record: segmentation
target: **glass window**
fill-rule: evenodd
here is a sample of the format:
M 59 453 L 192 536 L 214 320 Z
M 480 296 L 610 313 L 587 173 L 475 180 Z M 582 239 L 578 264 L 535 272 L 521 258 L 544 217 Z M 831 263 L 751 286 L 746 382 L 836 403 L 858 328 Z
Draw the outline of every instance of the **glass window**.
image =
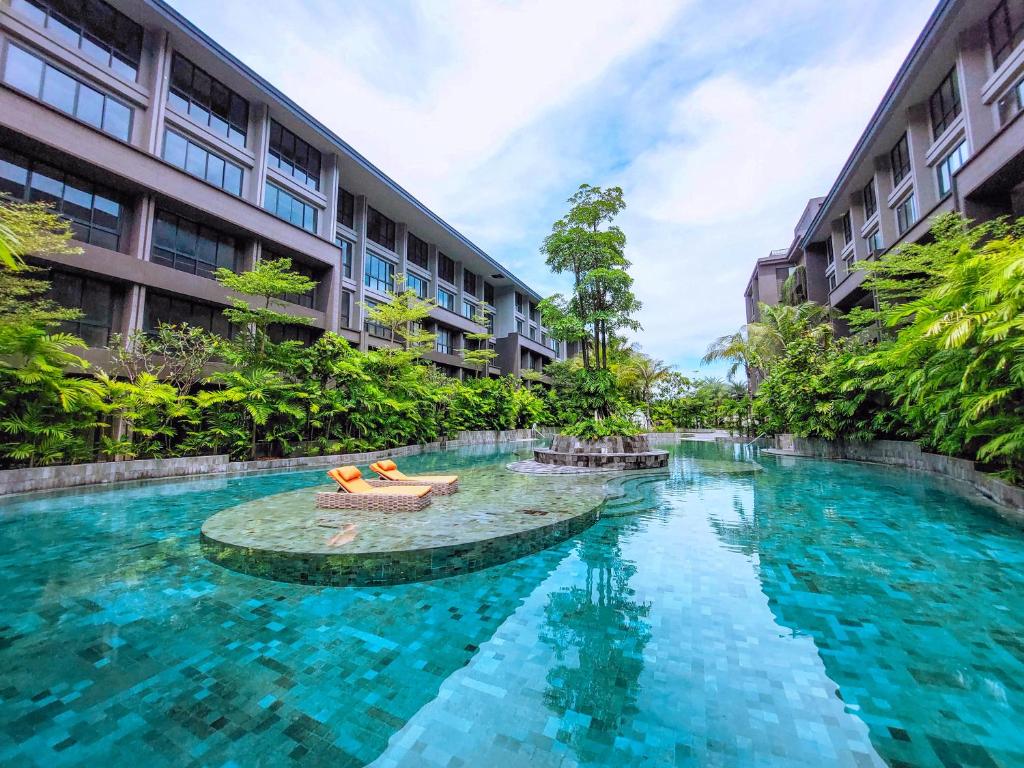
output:
M 222 308 L 211 305 L 157 292 L 150 289 L 146 293 L 143 328 L 146 333 L 154 333 L 161 324 L 185 324 L 200 328 L 224 338 L 229 338 L 234 335 L 235 329 L 222 314 Z
M 395 251 L 395 222 L 388 218 L 370 206 L 367 211 L 367 238 L 392 251 Z
M 115 314 L 115 303 L 119 297 L 119 290 L 111 283 L 53 269 L 49 275 L 50 286 L 47 297 L 64 307 L 80 310 L 83 314 L 76 320 L 62 322 L 60 327 L 62 331 L 79 337 L 90 347 L 103 347 L 108 344 Z
M 955 66 L 949 73 L 929 99 L 929 107 L 933 130 L 933 138 L 938 139 L 952 123 L 961 112 L 961 106 Z
M 428 294 L 428 282 L 423 278 L 410 272 L 405 275 L 406 288 L 414 291 L 419 298 L 425 299 Z
M 893 176 L 893 180 L 894 186 L 898 186 L 903 179 L 908 176 L 911 170 L 911 165 L 907 135 L 905 132 L 900 139 L 892 149 L 890 153 L 890 160 Z
M 365 329 L 368 333 L 373 336 L 386 339 L 390 337 L 390 331 L 387 327 L 377 323 L 371 322 L 368 318 L 364 322 Z M 367 313 L 371 309 L 380 305 L 380 302 L 367 299 L 364 303 Z
M 311 309 L 319 307 L 320 287 L 323 275 L 323 270 L 319 270 L 311 266 L 292 260 L 291 271 L 305 276 L 317 282 L 314 288 L 304 294 L 286 294 L 282 296 L 282 300 Z M 264 248 L 262 259 L 276 259 L 282 257 Z
M 477 296 L 477 276 L 467 269 L 463 269 L 463 291 L 473 296 Z
M 484 281 L 484 301 L 489 304 L 493 306 L 494 304 L 494 286 Z
M 438 352 L 445 354 L 453 354 L 453 335 L 451 330 L 439 326 L 435 331 L 435 347 Z
M 53 107 L 104 131 L 115 138 L 127 141 L 130 135 L 132 110 L 117 100 L 98 91 L 45 62 L 33 54 L 13 44 L 8 46 L 7 58 L 3 78 L 4 82 Z
M 833 265 L 835 260 L 834 255 L 834 244 L 830 236 L 825 242 L 826 255 L 826 259 L 827 265 Z
M 865 215 L 865 220 L 869 220 L 877 211 L 877 201 L 874 178 L 863 188 L 863 196 Z
M 519 292 L 515 292 L 515 311 L 520 314 L 524 314 L 524 310 L 525 302 L 523 296 Z
M 834 270 L 828 274 L 828 285 L 830 291 L 834 291 L 837 286 L 837 279 Z
M 916 203 L 914 195 L 911 195 L 896 208 L 898 232 L 902 235 L 913 226 L 917 219 Z
M 301 184 L 315 190 L 319 190 L 321 169 L 321 153 L 277 122 L 271 119 L 270 138 L 268 150 L 268 164 L 285 174 L 294 178 Z
M 842 228 L 844 240 L 844 245 L 848 245 L 853 241 L 853 237 L 851 215 L 848 210 L 842 217 Z
M 450 311 L 454 312 L 454 295 L 448 291 L 438 287 L 436 297 L 439 306 Z
M 268 182 L 266 186 L 264 201 L 264 208 L 271 213 L 278 217 L 310 232 L 316 233 L 318 212 L 315 207 L 299 199 L 288 192 Z
M 341 262 L 343 277 L 352 278 L 353 264 L 353 250 L 354 246 L 351 242 L 338 236 L 335 241 L 336 245 L 341 249 Z
M 352 328 L 352 310 L 354 299 L 354 295 L 351 291 L 343 290 L 340 297 L 339 314 L 339 323 L 342 328 Z
M 953 184 L 953 176 L 963 165 L 967 159 L 967 150 L 965 141 L 961 141 L 953 151 L 948 155 L 938 164 L 937 169 L 938 184 L 940 197 L 944 197 L 952 192 Z
M 407 242 L 407 258 L 409 262 L 425 270 L 429 270 L 429 247 L 427 243 L 409 232 Z
M 58 37 L 69 44 L 82 50 L 91 58 L 112 69 L 127 80 L 136 80 L 141 55 L 143 32 L 142 27 L 102 0 L 12 0 L 12 7 L 35 23 L 47 27 Z
M 113 194 L 89 181 L 67 174 L 62 171 L 0 148 L 0 190 L 17 200 L 48 203 L 71 223 L 75 240 L 118 251 L 123 218 L 122 207 Z
M 365 286 L 382 293 L 394 290 L 394 282 L 395 266 L 391 262 L 372 252 L 367 251 L 364 279 Z
M 462 313 L 463 317 L 471 319 L 475 316 L 476 312 L 476 305 L 469 301 L 463 299 L 462 309 Z
M 442 253 L 438 253 L 438 278 L 445 281 L 450 284 L 454 284 L 455 278 L 455 265 L 454 261 Z
M 218 266 L 237 272 L 237 253 L 235 239 L 214 229 L 166 211 L 158 211 L 155 219 L 153 239 L 150 260 L 155 263 L 202 277 L 213 278 Z
M 884 245 L 881 233 L 880 231 L 876 229 L 865 240 L 868 252 L 873 255 L 880 253 L 884 250 Z
M 355 198 L 353 194 L 343 189 L 339 189 L 338 214 L 337 221 L 350 229 L 354 229 L 354 216 Z
M 248 127 L 249 102 L 203 71 L 182 55 L 175 53 L 173 57 L 168 100 L 178 111 L 188 114 L 193 121 L 208 127 L 214 132 L 240 147 L 245 147 Z
M 1012 51 L 1018 46 L 1024 37 L 1024 0 L 1001 0 L 990 15 L 988 21 L 988 30 L 994 65 L 997 69 Z
M 168 162 L 236 196 L 241 195 L 242 171 L 240 167 L 173 131 L 167 128 L 165 135 L 163 158 Z

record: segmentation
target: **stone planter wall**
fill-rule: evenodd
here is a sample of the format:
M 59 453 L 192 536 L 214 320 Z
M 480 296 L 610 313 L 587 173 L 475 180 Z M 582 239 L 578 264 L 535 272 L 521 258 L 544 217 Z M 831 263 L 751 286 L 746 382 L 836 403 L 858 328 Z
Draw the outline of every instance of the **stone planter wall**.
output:
M 403 446 L 379 451 L 325 456 L 309 456 L 251 461 L 233 462 L 225 455 L 80 464 L 0 471 L 0 495 L 138 480 L 270 470 L 309 468 L 350 464 L 365 465 L 382 458 L 407 456 L 449 448 L 500 443 L 531 439 L 531 430 L 461 432 L 455 440 L 419 445 Z
M 775 442 L 776 448 L 768 453 L 838 460 L 849 460 L 876 463 L 935 473 L 967 484 L 989 499 L 1016 512 L 1024 522 L 1024 488 L 1009 484 L 976 469 L 974 461 L 924 452 L 918 444 L 912 442 L 887 440 L 869 441 L 834 441 L 799 438 L 792 435 L 778 435 Z
M 668 451 L 652 450 L 647 435 L 629 436 L 618 436 L 589 440 L 558 434 L 553 440 L 550 449 L 538 449 L 533 452 L 537 463 L 561 466 L 602 469 L 637 470 L 659 468 L 667 465 Z

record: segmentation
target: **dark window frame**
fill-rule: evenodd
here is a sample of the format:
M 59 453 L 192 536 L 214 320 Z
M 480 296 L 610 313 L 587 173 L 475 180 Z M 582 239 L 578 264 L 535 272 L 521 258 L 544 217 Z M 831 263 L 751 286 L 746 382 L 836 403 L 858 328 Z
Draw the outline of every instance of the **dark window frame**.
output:
M 865 221 L 870 220 L 878 210 L 875 182 L 873 177 L 862 190 L 865 215 Z
M 76 47 L 120 76 L 132 82 L 137 81 L 142 52 L 144 31 L 141 25 L 103 0 L 80 0 L 74 3 L 57 3 L 50 0 L 13 0 L 12 8 L 31 18 L 50 30 L 58 37 L 67 42 L 72 42 L 72 38 L 77 36 Z M 65 14 L 72 10 L 78 10 L 78 19 Z M 42 15 L 42 19 L 32 12 L 33 8 Z
M 241 196 L 244 183 L 244 170 L 241 166 L 174 129 L 167 127 L 165 131 L 161 157 L 166 161 L 185 172 L 237 197 Z M 184 143 L 186 152 L 185 161 L 180 164 L 172 157 L 168 157 L 171 137 Z M 202 163 L 204 173 L 198 173 L 190 168 L 189 158 L 193 152 L 204 155 Z M 211 157 L 222 165 L 218 174 L 215 164 L 211 164 Z M 229 168 L 234 172 L 229 177 Z M 232 181 L 237 180 L 237 187 Z
M 339 188 L 339 193 L 337 221 L 351 230 L 354 230 L 355 202 L 355 196 L 343 188 Z
M 51 269 L 47 278 L 50 284 L 46 297 L 55 301 L 64 307 L 81 310 L 82 316 L 74 320 L 63 321 L 60 325 L 61 331 L 72 334 L 82 339 L 90 347 L 106 347 L 114 328 L 115 316 L 119 314 L 121 302 L 121 288 L 117 283 L 87 275 L 56 269 Z M 86 299 L 87 289 L 91 286 L 98 286 L 107 290 L 108 300 L 104 305 L 106 309 L 106 319 L 102 320 L 89 317 L 89 313 L 97 308 L 96 302 Z M 77 301 L 71 303 L 61 300 L 69 293 L 58 284 L 62 282 L 76 286 Z M 100 337 L 96 336 L 96 331 L 100 331 Z
M 237 239 L 217 229 L 171 211 L 158 209 L 154 218 L 154 229 L 150 253 L 150 262 L 209 279 L 215 279 L 216 268 L 223 267 L 237 273 L 239 268 L 239 252 Z M 200 257 L 200 240 L 205 237 L 205 241 L 216 244 L 214 260 Z M 195 248 L 193 252 L 182 250 L 181 245 L 188 236 L 187 232 L 190 228 L 195 233 Z M 165 243 L 157 240 L 163 228 L 174 226 L 174 239 Z M 222 258 L 221 248 L 230 251 L 229 258 Z
M 438 278 L 445 281 L 450 285 L 454 286 L 455 280 L 455 262 L 444 254 L 439 252 L 438 255 Z
M 437 303 L 439 307 L 454 313 L 455 309 L 455 293 L 444 288 L 437 288 L 436 297 Z
M 386 293 L 395 289 L 395 282 L 396 266 L 393 262 L 381 255 L 368 250 L 366 254 L 366 262 L 364 268 L 364 286 L 381 293 Z
M 147 289 L 143 318 L 143 330 L 147 333 L 155 332 L 159 324 L 169 322 L 175 324 L 185 323 L 193 327 L 197 327 L 226 339 L 233 338 L 238 330 L 223 314 L 224 307 L 174 294 Z M 152 315 L 160 303 L 166 303 L 172 320 L 154 319 Z M 184 306 L 188 308 L 187 319 L 174 318 L 175 310 L 182 310 Z M 205 317 L 198 317 L 197 309 L 205 314 Z
M 998 69 L 1006 59 L 1009 53 L 1013 51 L 1024 39 L 1024 0 L 1000 0 L 988 18 L 987 25 L 988 35 L 992 53 L 994 69 Z
M 472 296 L 477 297 L 477 293 L 479 280 L 477 275 L 466 268 L 463 268 L 463 291 L 470 294 Z
M 267 159 L 269 167 L 274 168 L 284 175 L 294 179 L 303 186 L 319 192 L 322 172 L 322 153 L 275 120 L 270 119 L 270 139 L 268 144 Z
M 909 150 L 908 132 L 904 132 L 900 138 L 890 151 L 889 156 L 892 171 L 894 188 L 899 186 L 900 183 L 912 173 L 912 165 Z
M 280 219 L 308 232 L 316 234 L 317 230 L 319 211 L 317 207 L 298 197 L 288 190 L 269 181 L 265 184 L 263 209 Z M 282 198 L 288 201 L 288 215 L 283 215 Z M 297 207 L 301 221 L 296 221 L 294 214 Z
M 368 239 L 392 252 L 396 251 L 396 223 L 386 216 L 372 207 L 368 206 L 367 211 L 367 225 L 366 230 Z
M 841 219 L 844 242 L 844 248 L 853 242 L 853 232 L 851 211 L 847 211 L 843 215 Z
M 952 124 L 961 113 L 962 109 L 957 74 L 957 68 L 954 66 L 929 98 L 929 110 L 933 131 L 933 140 L 937 140 Z
M 193 63 L 190 59 L 175 51 L 172 58 L 168 101 L 189 116 L 192 121 L 209 128 L 215 133 L 224 137 L 231 143 L 242 148 L 246 147 L 250 109 L 249 101 Z M 221 108 L 226 98 L 227 108 Z M 200 85 L 197 86 L 197 74 Z M 216 93 L 220 99 L 214 98 Z
M 917 222 L 918 213 L 915 195 L 912 193 L 899 203 L 896 207 L 897 229 L 900 236 L 906 234 Z
M 412 264 L 424 270 L 429 271 L 429 244 L 410 232 L 407 234 L 407 260 Z
M 42 195 L 46 194 L 45 201 L 52 203 L 55 211 L 71 221 L 74 239 L 115 251 L 120 251 L 127 213 L 127 209 L 120 196 L 103 186 L 59 168 L 0 147 L 0 162 L 20 171 L 24 179 L 19 182 L 11 182 L 10 187 L 0 178 L 0 192 L 6 192 L 14 199 L 29 202 L 40 200 Z M 69 201 L 69 179 L 71 193 L 89 194 L 89 220 L 68 210 L 77 203 Z M 33 186 L 36 174 L 53 183 L 53 191 L 47 194 L 42 186 Z M 111 217 L 117 221 L 113 226 L 97 221 L 97 211 L 102 216 Z M 97 207 L 97 199 L 109 205 L 105 207 Z M 20 188 L 20 194 L 16 194 L 13 188 L 16 183 Z M 59 196 L 55 188 L 56 183 L 60 185 Z M 6 167 L 0 164 L 0 169 L 6 172 Z

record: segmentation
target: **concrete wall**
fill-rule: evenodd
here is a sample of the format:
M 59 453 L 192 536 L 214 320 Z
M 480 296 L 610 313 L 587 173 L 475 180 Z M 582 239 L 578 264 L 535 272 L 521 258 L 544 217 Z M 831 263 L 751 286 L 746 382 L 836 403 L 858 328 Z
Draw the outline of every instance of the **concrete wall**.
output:
M 407 456 L 450 448 L 527 440 L 537 436 L 528 429 L 503 431 L 472 431 L 460 433 L 457 439 L 420 445 L 405 446 L 378 451 L 347 454 L 239 462 L 231 462 L 226 455 L 110 462 L 9 470 L 0 471 L 0 495 L 113 483 L 133 480 L 167 478 L 197 475 L 235 473 L 263 470 L 333 466 L 348 464 L 365 465 L 382 458 Z
M 925 452 L 914 442 L 882 440 L 866 442 L 856 441 L 834 441 L 798 438 L 791 435 L 779 435 L 776 440 L 776 452 L 780 454 L 839 460 L 847 460 L 877 463 L 934 473 L 966 483 L 987 498 L 1015 512 L 1015 516 L 1024 521 L 1024 488 L 1013 486 L 976 469 L 973 461 Z

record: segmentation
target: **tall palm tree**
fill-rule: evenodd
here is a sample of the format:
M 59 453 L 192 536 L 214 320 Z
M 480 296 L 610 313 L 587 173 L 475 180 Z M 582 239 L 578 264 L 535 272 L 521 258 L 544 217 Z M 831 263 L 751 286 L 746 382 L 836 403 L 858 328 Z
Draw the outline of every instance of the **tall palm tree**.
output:
M 644 355 L 638 355 L 633 358 L 628 365 L 629 373 L 636 383 L 637 388 L 649 423 L 651 419 L 650 405 L 653 398 L 654 388 L 658 383 L 667 379 L 672 371 L 672 367 L 664 362 Z

